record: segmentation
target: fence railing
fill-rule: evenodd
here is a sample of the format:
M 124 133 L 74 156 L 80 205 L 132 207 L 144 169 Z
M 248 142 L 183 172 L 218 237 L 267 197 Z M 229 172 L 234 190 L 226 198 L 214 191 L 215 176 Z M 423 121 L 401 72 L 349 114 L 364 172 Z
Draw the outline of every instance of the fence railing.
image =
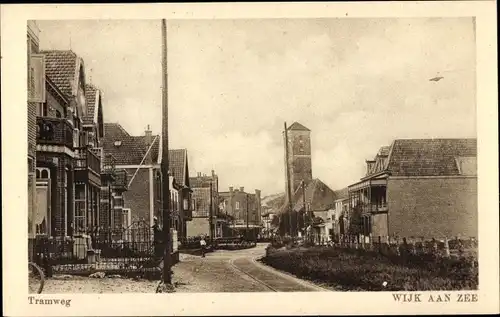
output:
M 76 169 L 88 169 L 93 171 L 98 174 L 102 173 L 101 172 L 101 166 L 100 157 L 93 152 L 90 148 L 83 147 L 76 148 L 77 157 L 76 160 Z
M 412 254 L 416 255 L 423 254 L 432 254 L 437 256 L 448 257 L 452 256 L 457 257 L 477 257 L 478 241 L 475 237 L 467 238 L 447 238 L 401 237 L 382 236 L 344 235 L 340 235 L 331 240 L 321 239 L 319 244 L 343 248 L 360 249 L 375 251 L 385 254 L 401 255 L 406 254 Z
M 41 144 L 56 145 L 62 145 L 67 147 L 73 149 L 73 136 L 74 132 L 72 126 L 67 120 L 63 118 L 41 117 L 37 117 L 37 143 Z
M 165 246 L 162 241 L 154 237 L 153 229 L 148 226 L 142 227 L 130 227 L 125 229 L 97 228 L 90 230 L 88 234 L 75 235 L 74 237 L 54 237 L 38 238 L 34 244 L 35 251 L 34 256 L 36 262 L 55 273 L 62 273 L 69 274 L 102 271 L 119 274 L 136 272 L 156 272 L 161 261 Z

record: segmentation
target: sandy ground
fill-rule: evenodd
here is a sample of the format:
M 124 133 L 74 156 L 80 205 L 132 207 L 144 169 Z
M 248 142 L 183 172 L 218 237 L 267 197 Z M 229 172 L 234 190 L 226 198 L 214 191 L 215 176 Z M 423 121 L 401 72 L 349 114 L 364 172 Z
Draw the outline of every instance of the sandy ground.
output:
M 229 263 L 231 259 L 242 257 L 251 257 L 264 254 L 265 245 L 258 245 L 256 248 L 238 251 L 219 251 L 207 254 L 205 258 L 188 255 L 181 255 L 180 262 L 173 267 L 173 281 L 177 292 L 258 292 L 269 291 L 266 287 L 247 276 L 233 269 Z M 60 275 L 46 280 L 43 293 L 154 293 L 159 281 L 152 281 L 141 279 L 119 278 L 106 277 L 102 278 L 96 278 Z

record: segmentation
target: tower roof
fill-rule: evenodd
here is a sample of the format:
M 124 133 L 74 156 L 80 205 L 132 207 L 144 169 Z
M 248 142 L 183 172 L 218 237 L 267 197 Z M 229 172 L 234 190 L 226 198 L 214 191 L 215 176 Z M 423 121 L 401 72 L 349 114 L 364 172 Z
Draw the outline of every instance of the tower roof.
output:
M 297 122 L 295 122 L 287 129 L 290 130 L 295 130 L 310 131 L 310 130 L 301 124 Z

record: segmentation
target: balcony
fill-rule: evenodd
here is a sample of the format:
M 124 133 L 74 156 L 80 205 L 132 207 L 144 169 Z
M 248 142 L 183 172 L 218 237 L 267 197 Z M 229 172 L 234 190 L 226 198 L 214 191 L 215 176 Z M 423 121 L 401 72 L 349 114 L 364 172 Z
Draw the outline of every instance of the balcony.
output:
M 103 157 L 102 155 L 102 151 L 99 151 L 98 155 L 102 158 L 101 161 L 101 178 L 103 182 L 108 183 L 113 183 L 115 180 L 115 161 L 114 157 L 110 154 L 107 155 Z
M 114 181 L 112 185 L 113 188 L 118 191 L 126 191 L 128 188 L 128 173 L 124 170 L 114 170 L 113 175 L 114 173 Z
M 387 204 L 385 203 L 383 204 L 372 204 L 371 207 L 371 212 L 374 213 L 386 213 L 388 210 Z
M 63 118 L 41 117 L 37 117 L 37 144 L 41 145 L 45 145 L 64 146 L 72 150 L 73 150 L 73 127 L 67 120 Z
M 101 186 L 101 180 L 100 176 L 101 172 L 101 162 L 100 157 L 89 148 L 85 147 L 75 148 L 76 155 L 75 176 L 77 181 L 87 183 L 89 182 L 96 186 Z

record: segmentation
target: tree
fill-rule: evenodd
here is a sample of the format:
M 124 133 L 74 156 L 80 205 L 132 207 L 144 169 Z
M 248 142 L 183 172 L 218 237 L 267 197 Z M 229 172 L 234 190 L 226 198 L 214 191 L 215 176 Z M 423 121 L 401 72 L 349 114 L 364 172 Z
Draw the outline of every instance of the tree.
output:
M 359 203 L 354 207 L 353 208 L 349 218 L 349 227 L 347 231 L 348 234 L 353 235 L 357 235 L 362 233 L 363 231 L 362 219 L 361 215 L 362 209 L 361 211 L 361 206 Z

